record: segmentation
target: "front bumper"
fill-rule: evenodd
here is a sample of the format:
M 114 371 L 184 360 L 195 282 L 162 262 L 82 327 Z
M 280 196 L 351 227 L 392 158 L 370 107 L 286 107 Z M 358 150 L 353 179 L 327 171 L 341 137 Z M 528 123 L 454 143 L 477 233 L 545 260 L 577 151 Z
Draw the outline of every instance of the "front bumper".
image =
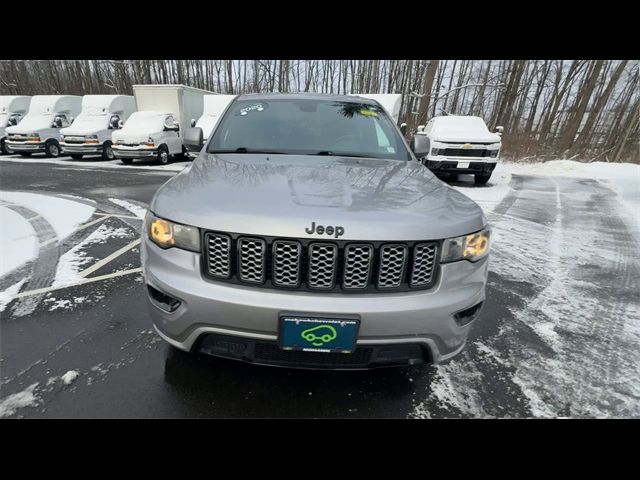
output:
M 157 157 L 158 152 L 157 148 L 129 147 L 118 146 L 116 145 L 112 145 L 112 150 L 116 158 L 134 159 L 138 159 L 153 158 Z
M 103 144 L 70 144 L 61 142 L 60 145 L 62 153 L 73 154 L 102 154 L 103 150 Z
M 7 140 L 6 139 L 5 144 L 12 150 L 18 153 L 23 152 L 36 153 L 45 151 L 45 142 L 19 142 Z
M 441 265 L 438 282 L 429 290 L 411 292 L 374 294 L 339 294 L 270 290 L 220 283 L 202 278 L 200 266 L 200 254 L 172 248 L 167 250 L 161 249 L 144 237 L 141 249 L 143 273 L 148 286 L 177 299 L 182 303 L 171 313 L 148 296 L 148 303 L 153 323 L 160 336 L 179 349 L 190 351 L 199 349 L 207 335 L 227 336 L 272 345 L 278 340 L 279 317 L 282 312 L 295 312 L 311 316 L 323 316 L 358 315 L 361 321 L 357 347 L 374 348 L 407 345 L 419 345 L 425 353 L 423 360 L 438 363 L 453 357 L 463 349 L 473 321 L 460 326 L 454 315 L 484 301 L 488 262 L 487 258 L 475 263 L 464 261 Z M 243 360 L 265 363 L 248 355 L 243 355 Z M 278 362 L 265 362 L 272 365 Z
M 471 174 L 482 173 L 489 174 L 495 169 L 497 162 L 496 158 L 486 159 L 488 158 L 458 157 L 460 158 L 452 157 L 427 157 L 423 162 L 429 169 L 435 173 L 450 173 Z M 469 164 L 462 169 L 459 164 Z

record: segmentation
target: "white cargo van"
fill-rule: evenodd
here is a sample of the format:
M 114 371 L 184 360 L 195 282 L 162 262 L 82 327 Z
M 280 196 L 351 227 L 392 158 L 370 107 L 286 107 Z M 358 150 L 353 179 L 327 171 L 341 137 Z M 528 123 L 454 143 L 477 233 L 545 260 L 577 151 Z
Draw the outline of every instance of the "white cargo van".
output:
M 192 126 L 201 128 L 203 132 L 203 141 L 206 142 L 210 134 L 213 130 L 223 113 L 231 102 L 238 95 L 230 95 L 214 94 L 212 95 L 205 95 L 203 98 L 203 114 L 194 125 L 192 120 Z
M 472 174 L 476 184 L 486 184 L 490 178 L 498 160 L 499 152 L 501 148 L 501 128 L 497 127 L 499 133 L 491 133 L 482 118 L 474 116 L 447 115 L 432 118 L 418 134 L 427 136 L 430 144 L 429 153 L 420 160 L 433 172 L 437 175 L 444 174 Z
M 122 163 L 129 164 L 135 159 L 156 159 L 159 163 L 167 164 L 172 156 L 186 154 L 182 138 L 181 127 L 189 127 L 191 119 L 199 118 L 203 111 L 203 96 L 212 92 L 183 85 L 133 85 L 134 95 L 138 111 L 132 114 L 121 129 L 112 133 L 112 146 L 115 157 L 121 159 Z
M 72 125 L 61 129 L 60 144 L 63 153 L 75 159 L 80 159 L 85 155 L 101 155 L 103 159 L 115 159 L 111 146 L 111 137 L 113 130 L 118 130 L 134 111 L 136 107 L 134 97 L 122 95 L 85 95 L 82 99 L 82 107 L 80 115 L 76 118 Z
M 71 125 L 75 117 L 80 113 L 82 97 L 70 95 L 38 95 L 32 97 L 28 112 L 19 124 L 6 128 L 7 137 L 6 144 L 9 148 L 23 156 L 29 156 L 34 153 L 43 152 L 50 157 L 58 157 L 60 153 L 59 136 L 60 129 Z
M 5 145 L 5 129 L 8 127 L 17 125 L 26 114 L 29 108 L 31 97 L 27 96 L 0 96 L 0 154 L 9 154 L 13 152 Z

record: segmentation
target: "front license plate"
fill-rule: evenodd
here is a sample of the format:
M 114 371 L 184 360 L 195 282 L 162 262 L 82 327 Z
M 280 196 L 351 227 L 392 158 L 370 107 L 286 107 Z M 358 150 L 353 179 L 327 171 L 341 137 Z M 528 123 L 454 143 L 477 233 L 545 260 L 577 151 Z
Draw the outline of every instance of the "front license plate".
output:
M 457 164 L 457 168 L 465 169 L 470 167 L 469 166 L 470 162 L 458 162 Z
M 282 316 L 280 320 L 280 345 L 283 350 L 297 350 L 329 353 L 333 352 L 352 353 L 355 349 L 359 326 L 359 319 L 342 319 L 310 317 Z

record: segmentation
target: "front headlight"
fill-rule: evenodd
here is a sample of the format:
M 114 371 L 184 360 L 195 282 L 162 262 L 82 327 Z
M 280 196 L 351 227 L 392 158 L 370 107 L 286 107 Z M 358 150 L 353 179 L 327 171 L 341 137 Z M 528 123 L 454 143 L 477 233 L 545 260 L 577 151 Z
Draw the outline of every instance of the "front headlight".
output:
M 148 211 L 145 220 L 145 231 L 149 238 L 158 246 L 165 249 L 173 247 L 196 252 L 200 252 L 200 239 L 199 228 L 176 223 L 157 217 Z
M 490 247 L 490 229 L 486 228 L 479 232 L 459 237 L 447 239 L 443 242 L 443 247 L 441 263 L 453 262 L 461 260 L 467 260 L 474 262 L 483 258 L 489 253 Z

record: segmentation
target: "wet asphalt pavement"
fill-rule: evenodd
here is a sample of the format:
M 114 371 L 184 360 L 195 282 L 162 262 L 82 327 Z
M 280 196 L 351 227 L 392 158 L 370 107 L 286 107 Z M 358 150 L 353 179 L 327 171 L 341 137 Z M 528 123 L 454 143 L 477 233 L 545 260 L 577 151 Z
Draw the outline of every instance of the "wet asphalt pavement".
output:
M 591 416 L 640 417 L 639 326 L 640 321 L 638 245 L 616 213 L 616 195 L 595 180 L 513 176 L 512 191 L 489 215 L 494 237 L 486 304 L 482 318 L 473 328 L 466 352 L 446 365 L 355 372 L 311 371 L 263 367 L 227 360 L 190 356 L 167 346 L 154 332 L 146 309 L 144 285 L 138 273 L 36 295 L 36 300 L 16 299 L 0 315 L 0 404 L 20 392 L 30 391 L 34 401 L 7 416 L 31 418 L 124 418 L 295 417 L 368 418 Z M 53 164 L 0 162 L 0 188 L 52 195 L 73 195 L 96 201 L 97 212 L 127 214 L 107 199 L 116 197 L 140 206 L 148 205 L 156 189 L 177 172 L 82 166 L 82 162 Z M 137 237 L 141 221 L 114 217 L 104 221 L 116 228 L 125 228 L 129 235 L 88 247 L 87 255 L 102 259 Z M 140 267 L 137 247 L 95 272 L 99 275 Z M 91 232 L 83 231 L 65 240 L 56 250 L 58 257 L 83 240 Z M 16 273 L 0 280 L 0 291 L 16 282 Z M 60 377 L 73 369 L 80 375 L 67 385 Z M 17 275 L 30 275 L 34 268 L 31 264 Z M 33 289 L 26 283 L 21 291 Z

